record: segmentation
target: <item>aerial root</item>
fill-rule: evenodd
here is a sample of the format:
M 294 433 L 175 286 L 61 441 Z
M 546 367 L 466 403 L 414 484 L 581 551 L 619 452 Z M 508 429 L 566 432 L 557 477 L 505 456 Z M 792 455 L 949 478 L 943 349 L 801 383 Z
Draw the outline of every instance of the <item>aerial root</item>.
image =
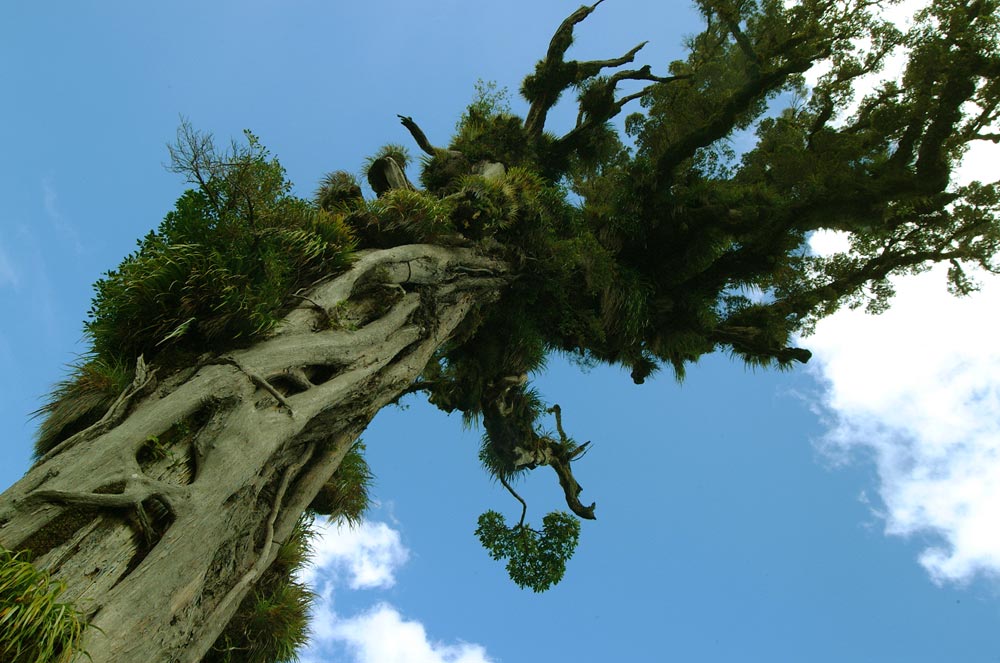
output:
M 120 493 L 101 493 L 55 490 L 41 490 L 33 492 L 28 496 L 30 499 L 73 506 L 86 506 L 107 509 L 119 509 L 134 510 L 136 517 L 136 523 L 148 547 L 157 539 L 157 533 L 143 503 L 153 498 L 166 505 L 168 509 L 172 508 L 167 496 L 159 491 L 145 487 Z
M 220 363 L 226 363 L 234 366 L 246 375 L 252 383 L 268 392 L 288 411 L 289 416 L 294 416 L 293 408 L 286 398 L 266 379 L 251 369 L 244 366 L 232 356 L 226 356 L 219 359 Z

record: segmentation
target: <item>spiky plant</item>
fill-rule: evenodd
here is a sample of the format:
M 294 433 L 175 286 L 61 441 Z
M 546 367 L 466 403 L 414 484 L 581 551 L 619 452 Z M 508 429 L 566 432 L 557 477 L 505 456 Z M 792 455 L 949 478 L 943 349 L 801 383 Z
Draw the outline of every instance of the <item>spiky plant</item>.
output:
M 0 546 L 0 659 L 6 663 L 70 663 L 84 653 L 80 648 L 84 631 L 88 627 L 85 618 L 71 605 L 57 600 L 66 587 L 60 582 L 51 580 L 47 572 L 37 570 L 26 558 L 26 553 L 14 553 Z
M 370 503 L 370 491 L 373 480 L 373 474 L 364 457 L 365 444 L 359 440 L 351 448 L 332 477 L 322 488 L 309 507 L 312 512 L 355 525 L 361 523 Z

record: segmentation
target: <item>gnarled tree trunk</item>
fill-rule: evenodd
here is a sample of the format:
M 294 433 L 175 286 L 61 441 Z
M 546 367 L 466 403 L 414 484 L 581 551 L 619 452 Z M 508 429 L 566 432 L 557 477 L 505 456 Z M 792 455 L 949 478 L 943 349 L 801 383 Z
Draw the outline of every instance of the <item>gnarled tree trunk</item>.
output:
M 0 545 L 33 551 L 36 564 L 67 583 L 66 598 L 86 612 L 97 629 L 90 629 L 84 646 L 95 662 L 197 662 L 205 654 L 314 496 L 337 468 L 347 450 L 379 409 L 399 398 L 475 307 L 496 298 L 510 277 L 506 265 L 467 248 L 412 245 L 362 253 L 349 271 L 312 289 L 272 335 L 250 347 L 206 358 L 157 382 L 155 367 L 139 367 L 135 381 L 101 421 L 62 442 L 0 497 Z

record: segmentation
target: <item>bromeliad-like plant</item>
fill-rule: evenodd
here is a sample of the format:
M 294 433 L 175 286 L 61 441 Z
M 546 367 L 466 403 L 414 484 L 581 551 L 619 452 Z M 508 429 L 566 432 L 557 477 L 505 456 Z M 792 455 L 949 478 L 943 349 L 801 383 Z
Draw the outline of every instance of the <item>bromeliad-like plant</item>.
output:
M 26 559 L 26 553 L 14 553 L 0 546 L 0 635 L 0 659 L 6 663 L 69 663 L 85 653 L 80 648 L 84 631 L 88 626 L 82 615 L 71 605 L 57 600 L 65 588 L 63 583 L 51 580 L 48 573 L 37 569 Z

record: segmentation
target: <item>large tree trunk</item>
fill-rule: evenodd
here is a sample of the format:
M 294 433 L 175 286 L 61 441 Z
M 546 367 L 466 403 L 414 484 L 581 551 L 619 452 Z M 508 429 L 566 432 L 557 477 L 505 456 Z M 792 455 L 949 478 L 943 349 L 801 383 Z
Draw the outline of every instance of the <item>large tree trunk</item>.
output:
M 496 298 L 508 280 L 506 265 L 468 249 L 412 245 L 364 253 L 349 271 L 312 289 L 273 335 L 248 348 L 201 360 L 157 383 L 155 367 L 139 367 L 135 381 L 101 421 L 61 443 L 0 497 L 0 545 L 34 552 L 36 564 L 67 583 L 66 597 L 87 613 L 96 629 L 90 629 L 84 646 L 95 662 L 199 662 L 315 495 L 335 471 L 347 450 L 379 409 L 399 398 L 475 307 Z

